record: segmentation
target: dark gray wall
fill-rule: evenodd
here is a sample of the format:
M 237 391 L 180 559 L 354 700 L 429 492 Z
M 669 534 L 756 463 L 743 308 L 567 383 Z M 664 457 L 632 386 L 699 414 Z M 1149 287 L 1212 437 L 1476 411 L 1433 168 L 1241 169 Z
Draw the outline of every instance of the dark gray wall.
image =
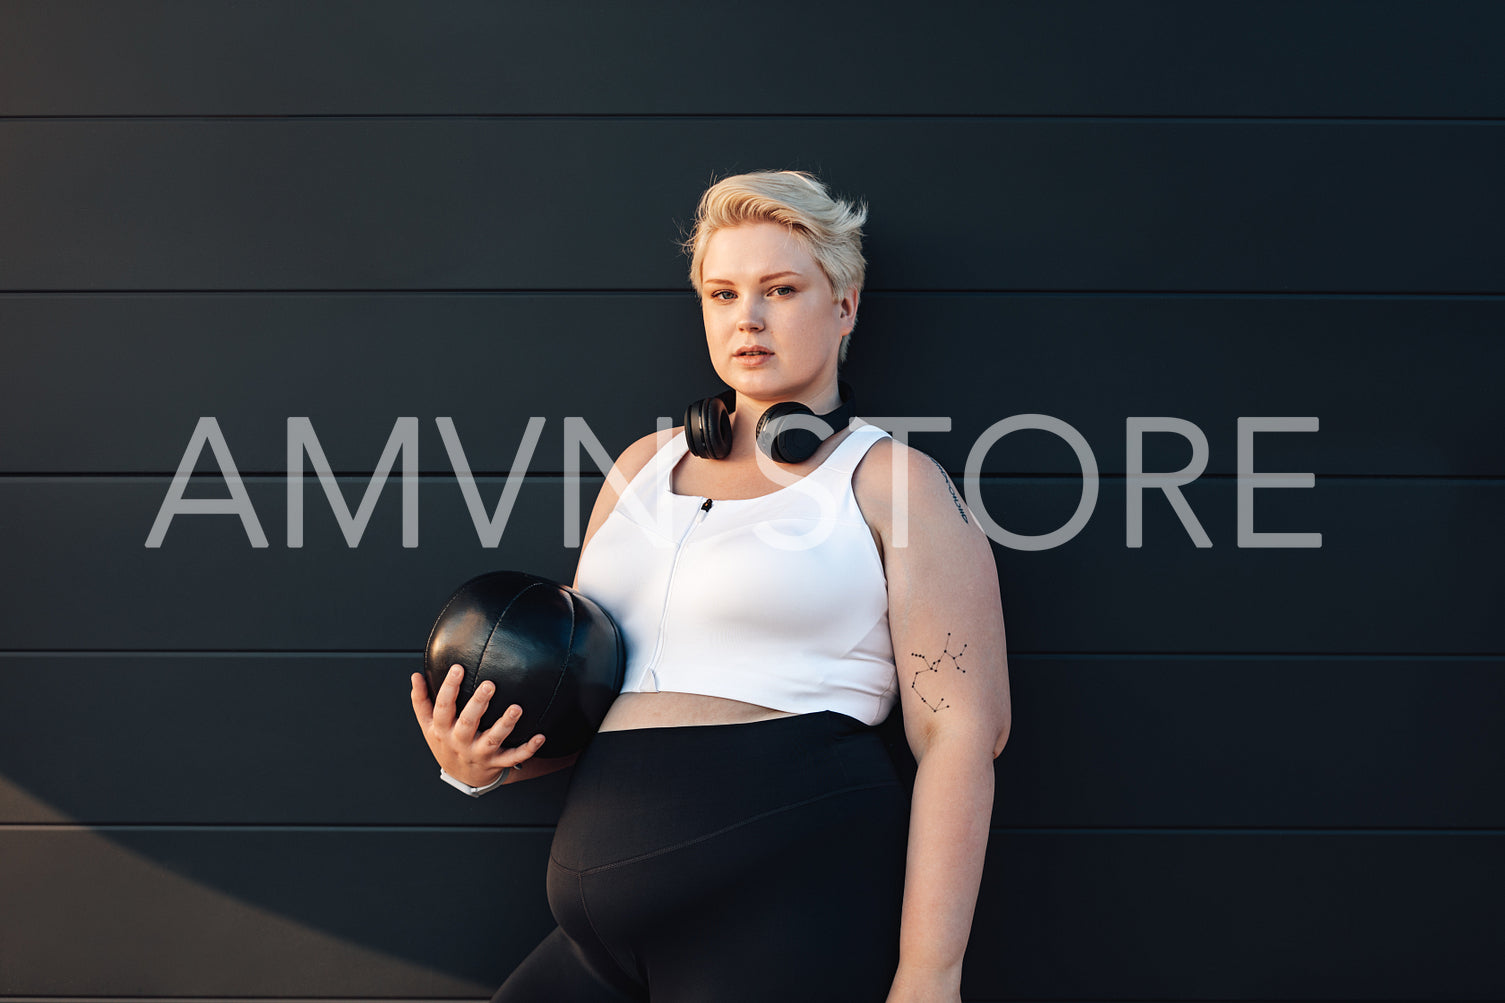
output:
M 0 997 L 484 997 L 549 928 L 542 869 L 567 772 L 472 803 L 439 784 L 404 695 L 434 612 L 452 587 L 479 570 L 511 566 L 568 579 L 561 422 L 581 415 L 613 453 L 714 386 L 675 242 L 710 176 L 763 167 L 804 167 L 871 203 L 870 276 L 848 371 L 872 415 L 951 415 L 953 432 L 915 437 L 959 478 L 978 434 L 1010 414 L 1047 413 L 1083 433 L 1103 474 L 1094 517 L 1070 543 L 1038 553 L 997 546 L 1016 704 L 963 987 L 968 1000 L 1473 999 L 1505 996 L 1498 903 L 1505 894 L 1505 620 L 1502 616 L 1505 231 L 1505 10 L 1493 3 L 708 4 L 278 3 L 0 3 L 0 707 Z M 397 417 L 420 420 L 420 546 L 401 546 L 398 484 L 389 481 L 359 547 L 348 547 L 313 479 L 303 548 L 286 546 L 286 418 L 308 415 L 354 509 Z M 1196 423 L 1209 440 L 1208 471 L 1184 492 L 1214 547 L 1197 549 L 1160 494 L 1145 495 L 1144 546 L 1125 546 L 1125 419 L 1164 414 Z M 982 464 L 979 501 L 1012 532 L 1046 533 L 1070 517 L 1083 484 L 1070 449 L 1042 432 L 1002 440 Z M 254 549 L 236 519 L 180 517 L 159 549 L 144 543 L 199 416 L 217 417 L 271 545 Z M 1255 470 L 1315 473 L 1313 489 L 1256 491 L 1256 530 L 1323 533 L 1320 550 L 1237 546 L 1237 418 L 1316 416 L 1318 433 L 1257 435 Z M 488 506 L 494 504 L 530 415 L 548 422 L 500 547 L 479 545 L 433 420 L 453 416 Z M 1181 469 L 1186 442 L 1162 433 L 1146 439 L 1147 470 Z M 190 495 L 227 495 L 206 455 Z M 625 341 L 654 363 L 625 371 L 614 356 Z

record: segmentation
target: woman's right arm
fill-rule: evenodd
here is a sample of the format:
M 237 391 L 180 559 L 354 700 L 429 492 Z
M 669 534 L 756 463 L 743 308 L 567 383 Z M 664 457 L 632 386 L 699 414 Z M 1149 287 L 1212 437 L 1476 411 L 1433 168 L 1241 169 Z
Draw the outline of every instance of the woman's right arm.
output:
M 501 747 L 521 714 L 521 707 L 513 704 L 489 729 L 478 734 L 478 725 L 494 694 L 494 685 L 484 681 L 457 715 L 456 705 L 463 669 L 455 665 L 431 700 L 424 673 L 414 672 L 411 678 L 411 696 L 414 712 L 433 756 L 446 773 L 472 786 L 486 786 L 506 767 L 512 768 L 503 785 L 542 776 L 573 765 L 580 753 L 544 758 L 535 756 L 547 738 L 538 734 L 522 745 L 508 750 Z M 646 465 L 665 440 L 657 432 L 638 439 L 620 455 L 599 491 L 581 546 L 581 553 L 612 512 L 625 486 Z M 678 428 L 667 434 L 683 434 Z

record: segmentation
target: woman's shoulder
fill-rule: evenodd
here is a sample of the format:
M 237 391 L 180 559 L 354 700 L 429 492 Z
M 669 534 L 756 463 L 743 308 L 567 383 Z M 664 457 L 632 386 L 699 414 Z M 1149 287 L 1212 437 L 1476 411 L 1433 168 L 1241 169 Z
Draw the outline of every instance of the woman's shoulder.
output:
M 959 493 L 942 464 L 927 453 L 884 435 L 870 446 L 854 471 L 852 479 L 853 492 L 870 525 L 886 530 L 890 527 L 897 507 L 904 506 L 912 516 L 926 517 L 936 513 L 960 513 L 964 523 L 967 518 Z
M 892 502 L 896 470 L 913 470 L 917 461 L 929 464 L 930 460 L 925 454 L 885 434 L 878 437 L 865 450 L 852 473 L 853 490 L 860 501 L 882 502 L 886 506 Z

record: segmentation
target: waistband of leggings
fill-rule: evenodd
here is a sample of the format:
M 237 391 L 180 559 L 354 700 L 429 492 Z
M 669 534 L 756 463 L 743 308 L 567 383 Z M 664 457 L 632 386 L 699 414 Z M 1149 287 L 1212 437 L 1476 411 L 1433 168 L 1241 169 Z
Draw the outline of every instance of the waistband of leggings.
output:
M 729 810 L 759 802 L 793 801 L 813 793 L 835 789 L 848 784 L 855 773 L 849 766 L 858 745 L 883 748 L 875 728 L 839 712 L 822 711 L 734 724 L 661 726 L 600 732 L 592 739 L 576 766 L 572 784 L 578 794 L 604 802 L 639 796 L 631 792 L 651 792 L 671 802 L 683 796 L 703 803 L 725 800 Z
M 763 747 L 765 743 L 782 739 L 805 740 L 871 732 L 874 728 L 841 712 L 827 710 L 735 723 L 644 727 L 598 732 L 591 741 L 634 746 L 671 745 L 711 746 L 730 749 L 741 747 Z

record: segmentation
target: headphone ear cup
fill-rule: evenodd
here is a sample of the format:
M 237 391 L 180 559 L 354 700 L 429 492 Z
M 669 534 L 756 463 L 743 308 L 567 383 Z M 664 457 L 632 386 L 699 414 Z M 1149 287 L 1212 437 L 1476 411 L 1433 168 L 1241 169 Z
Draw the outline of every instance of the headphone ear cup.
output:
M 723 459 L 729 454 L 731 445 L 730 417 L 725 403 L 718 397 L 708 397 L 690 404 L 686 410 L 684 423 L 685 433 L 689 449 L 695 456 L 711 459 Z
M 815 416 L 808 406 L 796 401 L 775 403 L 767 409 L 760 418 L 755 431 L 756 442 L 760 450 L 777 462 L 791 464 L 803 462 L 813 455 L 823 441 L 823 437 L 803 427 L 781 428 L 787 418 L 795 416 Z

